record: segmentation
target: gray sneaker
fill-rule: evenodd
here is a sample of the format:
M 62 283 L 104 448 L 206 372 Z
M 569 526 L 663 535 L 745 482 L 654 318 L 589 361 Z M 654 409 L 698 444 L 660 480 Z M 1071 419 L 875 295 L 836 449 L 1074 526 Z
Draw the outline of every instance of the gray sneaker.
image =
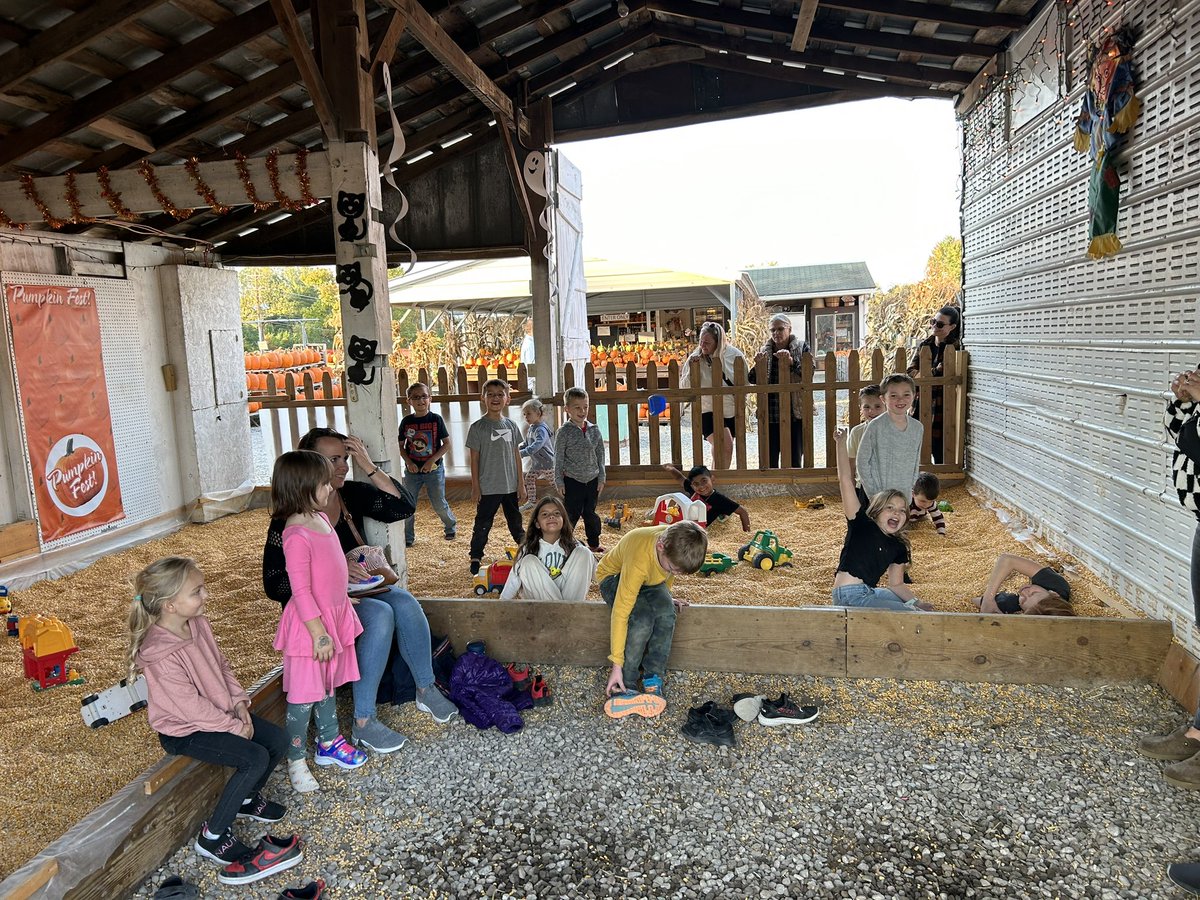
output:
M 435 684 L 425 689 L 417 690 L 416 705 L 419 710 L 430 714 L 434 721 L 440 724 L 445 724 L 459 714 L 457 707 L 443 695 Z
M 352 739 L 354 744 L 367 747 L 375 752 L 384 754 L 393 752 L 402 748 L 407 740 L 405 736 L 387 727 L 376 718 L 372 716 L 364 726 L 360 727 L 355 724 L 352 730 Z

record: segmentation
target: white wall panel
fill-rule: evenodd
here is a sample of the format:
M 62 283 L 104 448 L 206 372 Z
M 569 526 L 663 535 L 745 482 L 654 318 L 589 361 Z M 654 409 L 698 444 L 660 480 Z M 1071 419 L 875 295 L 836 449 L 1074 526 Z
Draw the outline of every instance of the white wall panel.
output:
M 1124 184 L 1117 232 L 1126 249 L 1101 262 L 1087 259 L 1087 183 L 1091 163 L 1071 146 L 1085 76 L 1083 35 L 1077 34 L 1070 64 L 1075 73 L 1072 94 L 1005 139 L 1003 91 L 994 92 L 965 116 L 963 189 L 965 331 L 972 358 L 967 457 L 970 474 L 985 492 L 1023 513 L 1048 540 L 1100 572 L 1135 608 L 1176 622 L 1178 637 L 1200 654 L 1192 613 L 1188 568 L 1195 518 L 1180 508 L 1169 479 L 1170 453 L 1161 422 L 1169 376 L 1200 361 L 1200 2 L 1152 1 L 1110 9 L 1103 0 L 1079 0 L 1077 14 L 1097 29 L 1124 23 L 1135 28 L 1134 68 L 1143 110 L 1116 162 Z

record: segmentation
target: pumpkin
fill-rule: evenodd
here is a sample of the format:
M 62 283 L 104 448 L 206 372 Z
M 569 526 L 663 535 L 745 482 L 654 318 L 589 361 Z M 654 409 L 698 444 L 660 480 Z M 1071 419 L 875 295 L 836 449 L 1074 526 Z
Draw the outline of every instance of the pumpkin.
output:
M 68 439 L 65 453 L 53 469 L 49 478 L 49 485 L 61 502 L 66 506 L 72 508 L 82 507 L 96 496 L 104 487 L 102 467 L 103 455 L 95 450 L 83 447 L 75 448 L 73 437 Z

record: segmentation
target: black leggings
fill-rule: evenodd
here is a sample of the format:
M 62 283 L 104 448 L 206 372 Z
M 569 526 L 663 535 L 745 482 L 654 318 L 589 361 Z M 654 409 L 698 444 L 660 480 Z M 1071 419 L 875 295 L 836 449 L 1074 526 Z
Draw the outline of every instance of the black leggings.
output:
M 249 739 L 227 732 L 198 732 L 182 737 L 159 735 L 160 743 L 167 753 L 235 769 L 207 822 L 207 828 L 211 833 L 220 835 L 231 826 L 243 801 L 255 795 L 265 784 L 269 776 L 286 753 L 288 741 L 286 732 L 281 728 L 251 713 L 254 730 L 253 738 Z

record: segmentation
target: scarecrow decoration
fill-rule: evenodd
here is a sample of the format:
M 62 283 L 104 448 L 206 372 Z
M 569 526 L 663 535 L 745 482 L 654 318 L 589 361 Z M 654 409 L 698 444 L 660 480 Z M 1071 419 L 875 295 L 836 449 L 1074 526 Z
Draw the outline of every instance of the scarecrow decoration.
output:
M 1080 152 L 1087 151 L 1093 163 L 1088 189 L 1089 235 L 1088 257 L 1099 259 L 1121 252 L 1122 246 L 1115 233 L 1119 206 L 1120 180 L 1111 157 L 1139 115 L 1140 102 L 1136 96 L 1130 54 L 1133 42 L 1132 34 L 1125 28 L 1106 38 L 1090 55 L 1088 88 L 1076 124 L 1074 147 Z

